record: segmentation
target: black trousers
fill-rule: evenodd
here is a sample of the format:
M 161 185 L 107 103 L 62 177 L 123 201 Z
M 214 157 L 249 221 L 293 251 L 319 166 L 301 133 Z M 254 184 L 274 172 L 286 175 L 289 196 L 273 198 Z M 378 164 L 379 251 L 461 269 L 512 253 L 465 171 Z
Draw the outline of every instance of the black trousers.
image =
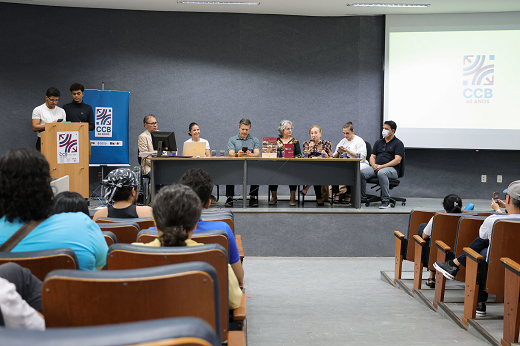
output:
M 232 197 L 234 196 L 235 186 L 233 185 L 226 185 L 226 197 Z M 250 196 L 258 197 L 258 193 L 259 185 L 251 185 L 250 188 Z
M 489 244 L 489 240 L 477 237 L 472 243 L 469 247 L 473 250 L 482 255 L 486 260 Z M 484 289 L 486 286 L 485 281 L 479 285 L 478 302 L 486 302 L 488 298 L 488 293 Z M 457 259 L 461 265 L 466 266 L 466 256 L 464 251 Z
M 42 138 L 38 137 L 35 145 L 36 150 L 41 151 L 41 139 Z

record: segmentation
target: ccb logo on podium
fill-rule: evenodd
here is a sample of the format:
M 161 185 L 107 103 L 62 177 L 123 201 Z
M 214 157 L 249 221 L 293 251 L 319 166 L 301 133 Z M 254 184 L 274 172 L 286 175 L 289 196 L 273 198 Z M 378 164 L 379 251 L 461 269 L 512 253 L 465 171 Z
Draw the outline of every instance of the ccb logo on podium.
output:
M 96 107 L 95 114 L 96 119 L 95 120 L 96 124 L 95 129 L 95 137 L 112 137 L 113 111 L 112 107 Z
M 57 149 L 57 156 L 58 164 L 73 163 L 79 163 L 78 132 L 76 131 L 66 131 L 64 132 L 57 132 L 57 140 L 58 144 Z

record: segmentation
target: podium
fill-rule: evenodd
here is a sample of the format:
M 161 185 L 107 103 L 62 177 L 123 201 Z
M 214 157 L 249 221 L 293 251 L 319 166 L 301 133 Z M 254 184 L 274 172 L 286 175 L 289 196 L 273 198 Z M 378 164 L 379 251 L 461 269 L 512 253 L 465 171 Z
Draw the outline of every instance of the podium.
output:
M 45 124 L 45 131 L 41 133 L 41 152 L 46 158 L 50 166 L 50 175 L 54 178 L 59 178 L 68 175 L 70 191 L 77 192 L 85 198 L 89 198 L 89 136 L 88 123 L 79 123 L 49 123 Z

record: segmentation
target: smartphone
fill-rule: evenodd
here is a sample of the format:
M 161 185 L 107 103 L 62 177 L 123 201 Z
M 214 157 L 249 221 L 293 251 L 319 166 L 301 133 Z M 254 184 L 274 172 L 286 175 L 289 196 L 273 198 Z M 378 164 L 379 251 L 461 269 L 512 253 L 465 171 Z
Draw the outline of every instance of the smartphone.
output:
M 248 151 L 248 147 L 242 147 L 242 150 L 244 153 Z
M 57 122 L 62 122 L 64 120 L 62 119 L 58 119 Z
M 499 196 L 498 192 L 494 192 L 493 194 L 493 198 L 496 203 L 499 198 Z

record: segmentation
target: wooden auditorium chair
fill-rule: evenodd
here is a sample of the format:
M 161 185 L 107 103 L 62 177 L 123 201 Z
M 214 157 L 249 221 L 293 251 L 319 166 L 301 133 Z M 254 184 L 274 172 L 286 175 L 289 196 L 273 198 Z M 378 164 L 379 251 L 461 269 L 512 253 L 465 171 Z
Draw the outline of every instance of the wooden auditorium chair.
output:
M 43 284 L 42 293 L 42 306 L 47 328 L 88 326 L 123 323 L 173 317 L 184 317 L 188 316 L 200 318 L 210 325 L 221 340 L 220 297 L 219 282 L 216 270 L 209 264 L 202 262 L 185 263 L 138 269 L 122 270 L 87 271 L 57 270 L 48 274 Z
M 409 223 L 407 232 L 407 236 L 398 231 L 393 231 L 396 238 L 395 243 L 395 260 L 394 285 L 401 279 L 402 273 L 402 264 L 403 260 L 408 260 L 413 262 L 415 249 L 414 242 L 410 242 L 409 239 L 413 239 L 413 236 L 418 234 L 418 230 L 420 225 L 429 221 L 435 214 L 435 212 L 415 210 L 411 210 L 409 218 Z
M 116 236 L 118 243 L 131 243 L 135 241 L 140 230 L 140 226 L 136 222 L 132 221 L 128 221 L 129 219 L 126 219 L 127 221 L 115 222 L 105 222 L 100 220 L 103 218 L 99 218 L 96 222 L 102 231 L 107 231 L 112 232 Z
M 162 247 L 148 247 L 136 245 L 121 244 L 117 244 L 110 247 L 107 258 L 107 268 L 109 271 L 114 269 L 118 270 L 122 269 L 145 268 L 177 263 L 185 263 L 193 261 L 202 261 L 207 263 L 214 267 L 218 275 L 220 288 L 221 324 L 222 328 L 221 333 L 223 341 L 234 338 L 245 340 L 245 323 L 246 317 L 245 296 L 243 293 L 240 307 L 232 311 L 232 324 L 239 330 L 229 331 L 228 288 L 228 262 L 227 253 L 222 246 L 215 244 L 202 245 L 198 246 Z
M 58 328 L 49 328 L 43 331 L 9 328 L 0 328 L 0 339 L 4 345 L 17 346 L 52 346 L 89 346 L 93 345 L 100 346 L 124 346 L 128 345 L 141 346 L 221 346 L 221 341 L 209 325 L 201 319 L 192 317 L 182 317 L 178 318 L 168 318 L 144 321 L 98 326 Z
M 115 218 L 105 217 L 101 217 L 96 220 L 97 223 L 124 222 L 134 222 L 138 224 L 140 229 L 147 229 L 147 228 L 155 226 L 154 222 L 152 218 L 153 217 L 135 218 Z
M 519 300 L 520 298 L 520 264 L 506 257 L 500 259 L 505 269 L 504 296 L 504 312 L 503 335 L 501 342 L 501 346 L 509 346 L 513 344 L 517 344 L 519 340 L 520 318 Z
M 469 319 L 475 319 L 478 294 L 480 285 L 484 285 L 486 293 L 497 295 L 497 301 L 501 299 L 504 295 L 504 288 L 505 272 L 501 264 L 501 258 L 507 257 L 516 262 L 520 262 L 520 221 L 498 220 L 494 223 L 490 239 L 490 244 L 487 256 L 487 260 L 483 260 L 483 256 L 468 247 L 463 249 L 467 256 L 466 265 L 465 293 L 464 306 L 464 314 L 461 321 L 466 325 L 469 325 Z
M 233 215 L 228 213 L 229 212 L 218 212 L 214 213 L 202 212 L 200 218 L 204 221 L 221 221 L 226 223 L 231 229 L 233 233 L 234 234 L 235 234 L 234 223 L 234 217 Z
M 432 230 L 430 238 L 430 244 L 434 244 L 439 239 L 449 246 L 454 247 L 457 234 L 457 229 L 460 218 L 465 214 L 459 213 L 438 213 L 433 216 Z M 435 246 L 426 247 L 427 242 L 420 235 L 414 235 L 413 237 L 415 242 L 414 261 L 414 276 L 413 293 L 417 290 L 421 289 L 423 268 L 426 265 L 429 270 L 434 270 L 433 264 L 434 264 L 437 258 L 437 247 Z
M 0 265 L 5 263 L 12 262 L 16 263 L 21 266 L 29 269 L 39 280 L 43 281 L 46 275 L 50 272 L 57 269 L 70 269 L 74 270 L 79 269 L 77 256 L 74 251 L 69 248 L 58 248 L 56 249 L 43 250 L 26 252 L 0 252 Z
M 118 242 L 117 239 L 116 235 L 113 232 L 109 231 L 102 231 L 102 233 L 106 242 L 108 247 Z
M 457 228 L 457 234 L 453 252 L 451 247 L 447 245 L 442 240 L 438 240 L 434 243 L 437 250 L 436 262 L 443 262 L 454 259 L 462 254 L 465 247 L 469 247 L 472 242 L 479 236 L 479 229 L 486 217 L 482 216 L 467 215 L 463 215 L 459 220 Z M 439 303 L 444 301 L 446 278 L 440 273 L 436 274 L 435 296 L 433 302 L 434 307 L 437 308 Z M 461 266 L 454 280 L 464 283 L 466 270 L 464 266 Z

